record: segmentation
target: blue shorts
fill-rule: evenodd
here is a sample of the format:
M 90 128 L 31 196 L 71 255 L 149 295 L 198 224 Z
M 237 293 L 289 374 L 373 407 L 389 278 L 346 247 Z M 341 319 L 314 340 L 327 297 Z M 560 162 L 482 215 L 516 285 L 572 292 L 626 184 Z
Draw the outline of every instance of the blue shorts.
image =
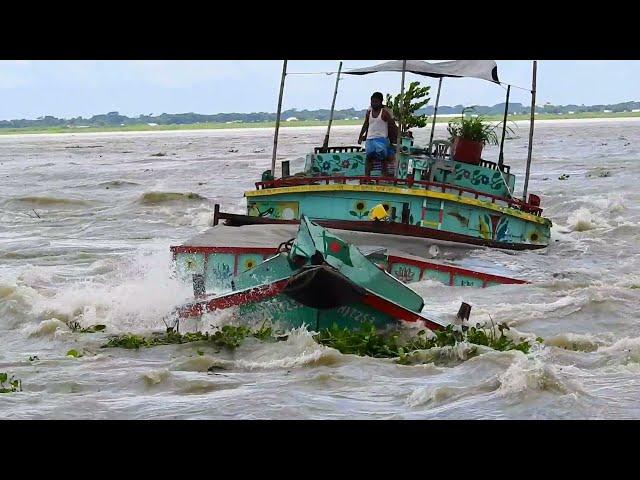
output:
M 367 157 L 372 157 L 376 158 L 380 160 L 385 160 L 389 157 L 395 155 L 395 149 L 392 147 L 388 138 L 373 138 L 371 139 L 367 139 L 365 145 L 365 150 Z

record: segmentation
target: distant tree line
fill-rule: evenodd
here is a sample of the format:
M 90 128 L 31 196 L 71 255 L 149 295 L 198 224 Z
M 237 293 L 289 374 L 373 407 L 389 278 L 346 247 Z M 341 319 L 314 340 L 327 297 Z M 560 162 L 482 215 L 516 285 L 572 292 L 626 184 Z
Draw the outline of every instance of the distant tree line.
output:
M 36 119 L 0 120 L 0 128 L 53 127 L 112 126 L 145 124 L 172 125 L 206 123 L 217 123 L 240 122 L 246 123 L 271 122 L 276 120 L 276 114 L 267 112 L 245 113 L 221 113 L 209 115 L 190 113 L 171 114 L 163 113 L 159 115 L 140 115 L 136 117 L 129 117 L 113 111 L 106 114 L 95 115 L 90 118 L 77 117 L 68 119 L 46 116 Z M 640 109 L 640 102 L 631 101 L 622 103 L 605 105 L 550 105 L 536 106 L 536 112 L 543 114 L 601 112 L 610 111 L 615 113 Z M 289 109 L 282 113 L 283 120 L 294 117 L 298 120 L 308 120 L 329 121 L 330 109 L 310 110 Z M 338 120 L 355 119 L 363 119 L 366 111 L 352 108 L 334 111 L 334 119 Z M 504 102 L 491 106 L 475 106 L 476 112 L 481 115 L 500 115 L 504 113 Z M 460 114 L 466 106 L 460 105 L 439 107 L 439 115 Z M 529 114 L 531 108 L 520 103 L 509 103 L 509 113 L 516 114 Z M 417 110 L 416 115 L 433 115 L 434 107 L 430 105 L 422 109 Z

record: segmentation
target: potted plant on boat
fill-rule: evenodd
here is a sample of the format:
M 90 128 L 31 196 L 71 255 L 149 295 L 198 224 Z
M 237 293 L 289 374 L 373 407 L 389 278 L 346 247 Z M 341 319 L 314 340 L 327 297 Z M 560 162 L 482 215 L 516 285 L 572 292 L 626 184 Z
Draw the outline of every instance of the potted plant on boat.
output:
M 474 110 L 471 108 L 463 110 L 461 118 L 450 121 L 448 125 L 448 132 L 452 141 L 451 154 L 452 158 L 458 161 L 475 165 L 479 164 L 484 145 L 498 145 L 498 137 L 496 133 L 496 129 L 499 125 L 492 125 L 484 120 L 484 118 L 476 115 L 465 117 L 465 112 Z
M 408 146 L 413 145 L 413 136 L 409 130 L 412 128 L 424 128 L 428 122 L 426 113 L 418 114 L 418 110 L 422 109 L 427 105 L 430 100 L 429 94 L 430 86 L 425 86 L 421 87 L 420 82 L 416 81 L 410 83 L 409 87 L 404 93 L 404 95 L 398 94 L 395 97 L 387 93 L 386 100 L 387 107 L 391 109 L 400 129 L 401 127 L 402 144 Z M 391 143 L 396 143 L 397 132 L 390 132 L 391 139 Z

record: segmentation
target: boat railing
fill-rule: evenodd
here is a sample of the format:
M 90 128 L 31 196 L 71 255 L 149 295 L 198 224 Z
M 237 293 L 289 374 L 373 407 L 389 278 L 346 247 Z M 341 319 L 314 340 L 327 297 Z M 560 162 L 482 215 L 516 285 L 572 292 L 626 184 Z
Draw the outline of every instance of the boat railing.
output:
M 502 170 L 504 173 L 509 174 L 510 172 L 510 166 L 504 164 L 501 166 L 494 162 L 486 160 L 481 159 L 479 162 L 479 165 L 488 168 L 495 170 Z
M 344 153 L 363 152 L 363 148 L 360 146 L 336 146 L 332 147 L 314 147 L 314 154 L 325 153 Z
M 443 193 L 457 192 L 458 196 L 486 201 L 490 200 L 493 205 L 502 203 L 511 208 L 517 209 L 541 217 L 543 209 L 533 203 L 527 203 L 515 198 L 509 199 L 467 188 L 439 182 L 435 182 L 387 177 L 347 176 L 316 176 L 314 177 L 292 177 L 267 181 L 255 182 L 256 190 L 263 189 L 322 184 L 346 184 L 355 180 L 360 184 L 390 185 L 411 188 L 417 185 L 429 190 L 439 190 Z
M 365 150 L 360 146 L 335 146 L 331 147 L 314 147 L 314 154 L 335 153 L 355 153 L 362 152 Z M 478 165 L 497 171 L 500 170 L 508 175 L 510 172 L 510 166 L 506 165 L 500 165 L 494 162 L 488 160 L 480 159 Z M 433 153 L 429 152 L 428 148 L 405 147 L 405 154 L 410 156 L 417 155 L 425 155 L 428 157 L 434 157 Z M 448 153 L 444 156 L 453 160 Z

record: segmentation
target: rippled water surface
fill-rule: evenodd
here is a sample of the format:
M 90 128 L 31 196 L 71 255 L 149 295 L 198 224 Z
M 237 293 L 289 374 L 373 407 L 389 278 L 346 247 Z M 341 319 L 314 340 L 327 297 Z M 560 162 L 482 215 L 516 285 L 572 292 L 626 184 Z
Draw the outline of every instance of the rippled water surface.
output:
M 472 304 L 474 318 L 506 322 L 519 332 L 544 337 L 545 343 L 528 354 L 490 351 L 466 360 L 464 346 L 425 364 L 405 366 L 386 360 L 350 356 L 316 344 L 307 331 L 292 332 L 287 341 L 267 345 L 251 339 L 232 353 L 185 344 L 139 350 L 100 349 L 109 333 L 147 333 L 164 327 L 161 317 L 190 296 L 191 289 L 171 278 L 169 247 L 209 228 L 214 203 L 221 203 L 226 211 L 243 212 L 243 195 L 270 165 L 271 130 L 0 136 L 0 370 L 22 379 L 23 392 L 0 395 L 0 418 L 309 418 L 313 419 L 466 418 L 640 418 L 640 187 L 640 121 L 537 123 L 530 191 L 541 195 L 545 214 L 553 220 L 552 245 L 544 251 L 514 252 L 467 249 L 464 260 L 492 262 L 533 283 L 529 285 L 506 285 L 483 290 L 453 288 L 426 281 L 414 285 L 432 311 L 455 312 L 461 300 Z M 304 154 L 322 142 L 323 129 L 283 129 L 278 157 L 291 159 L 293 172 L 302 163 Z M 506 146 L 506 159 L 518 177 L 516 191 L 522 188 L 528 129 L 522 125 Z M 107 325 L 106 333 L 72 334 L 64 322 Z M 331 143 L 353 144 L 359 127 L 335 128 Z M 71 348 L 84 353 L 81 358 L 64 357 Z M 417 142 L 424 144 L 429 132 L 417 132 Z M 492 147 L 484 157 L 493 160 L 498 151 Z M 223 316 L 213 317 L 211 323 L 224 322 Z

